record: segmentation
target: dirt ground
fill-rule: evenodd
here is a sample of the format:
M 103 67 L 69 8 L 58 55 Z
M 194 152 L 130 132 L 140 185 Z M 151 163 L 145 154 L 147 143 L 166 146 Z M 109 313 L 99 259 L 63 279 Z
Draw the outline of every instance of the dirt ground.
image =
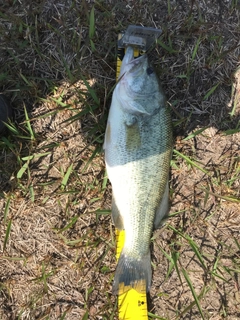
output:
M 240 319 L 240 164 L 240 71 L 240 4 L 237 0 L 200 1 L 149 1 L 130 1 L 45 0 L 31 1 L 7 0 L 0 6 L 0 92 L 7 96 L 14 108 L 14 128 L 1 135 L 0 148 L 0 320 L 57 319 L 75 320 L 80 319 L 117 319 L 117 300 L 110 292 L 116 264 L 115 253 L 115 236 L 110 214 L 111 186 L 107 182 L 102 147 L 106 121 L 115 79 L 117 34 L 131 24 L 162 28 L 160 40 L 149 56 L 158 74 L 171 108 L 175 141 L 170 176 L 171 207 L 168 222 L 153 234 L 151 249 L 153 270 L 153 282 L 148 298 L 149 319 L 218 320 L 222 319 L 235 320 Z M 197 296 L 198 306 L 194 297 L 193 289 Z

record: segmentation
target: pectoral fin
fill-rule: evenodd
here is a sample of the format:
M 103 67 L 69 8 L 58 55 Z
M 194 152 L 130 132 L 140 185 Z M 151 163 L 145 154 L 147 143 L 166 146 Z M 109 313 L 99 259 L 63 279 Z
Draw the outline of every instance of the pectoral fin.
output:
M 108 122 L 107 125 L 106 129 L 104 142 L 103 147 L 103 148 L 105 151 L 110 143 L 111 137 L 111 129 L 110 122 Z
M 169 184 L 167 181 L 164 193 L 162 199 L 158 208 L 155 215 L 154 225 L 154 229 L 161 227 L 163 221 L 162 221 L 164 217 L 167 217 L 169 209 Z
M 122 216 L 121 216 L 118 208 L 115 202 L 114 196 L 113 195 L 112 202 L 112 209 L 111 207 L 112 215 L 112 219 L 115 226 L 118 230 L 123 230 L 124 228 Z

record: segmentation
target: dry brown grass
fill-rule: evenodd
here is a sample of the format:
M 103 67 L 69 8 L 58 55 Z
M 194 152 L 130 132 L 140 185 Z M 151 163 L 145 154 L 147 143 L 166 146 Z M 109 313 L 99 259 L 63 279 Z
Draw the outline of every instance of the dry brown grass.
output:
M 150 54 L 166 93 L 172 112 L 176 142 L 174 148 L 180 153 L 174 153 L 171 174 L 172 205 L 168 224 L 153 234 L 152 257 L 154 268 L 153 281 L 149 301 L 150 319 L 201 319 L 200 313 L 184 274 L 185 269 L 199 298 L 201 308 L 205 319 L 218 320 L 223 318 L 233 320 L 240 319 L 239 273 L 240 269 L 239 204 L 240 169 L 239 165 L 240 87 L 239 62 L 240 54 L 240 9 L 238 1 L 130 1 L 8 0 L 0 7 L 0 92 L 5 94 L 14 104 L 16 132 L 10 131 L 0 138 L 0 192 L 0 319 L 117 319 L 116 299 L 111 294 L 111 284 L 116 264 L 114 231 L 109 213 L 111 194 L 110 185 L 106 187 L 105 168 L 101 149 L 112 88 L 115 82 L 116 34 L 131 24 L 160 27 L 163 31 L 159 44 Z M 95 10 L 95 35 L 88 32 L 93 26 L 88 15 L 94 4 Z M 205 126 L 207 130 L 193 136 L 188 136 Z M 27 122 L 24 113 L 25 105 L 31 121 Z

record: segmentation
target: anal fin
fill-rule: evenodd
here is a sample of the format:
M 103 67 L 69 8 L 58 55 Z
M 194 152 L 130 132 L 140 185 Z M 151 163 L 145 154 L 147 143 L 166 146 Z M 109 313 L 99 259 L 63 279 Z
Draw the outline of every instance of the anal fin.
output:
M 169 182 L 167 182 L 166 185 L 164 193 L 162 199 L 158 208 L 156 211 L 154 223 L 154 229 L 157 229 L 161 227 L 163 218 L 166 217 L 167 217 L 169 210 Z
M 122 216 L 121 216 L 118 208 L 115 201 L 114 196 L 112 198 L 112 206 L 111 211 L 112 215 L 112 219 L 115 226 L 118 230 L 122 230 L 124 229 L 123 220 Z

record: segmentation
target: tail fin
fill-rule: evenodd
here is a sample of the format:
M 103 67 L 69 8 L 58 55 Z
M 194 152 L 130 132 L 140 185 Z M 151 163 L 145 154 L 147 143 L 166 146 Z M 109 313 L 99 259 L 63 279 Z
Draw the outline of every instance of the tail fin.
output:
M 133 288 L 139 292 L 143 290 L 143 284 L 144 286 L 144 292 L 149 291 L 151 283 L 152 273 L 151 266 L 150 251 L 144 256 L 139 259 L 134 258 L 124 253 L 124 249 L 120 256 L 116 270 L 115 275 L 112 292 L 115 295 L 119 294 L 119 287 L 121 287 L 121 293 L 123 293 L 129 289 Z

